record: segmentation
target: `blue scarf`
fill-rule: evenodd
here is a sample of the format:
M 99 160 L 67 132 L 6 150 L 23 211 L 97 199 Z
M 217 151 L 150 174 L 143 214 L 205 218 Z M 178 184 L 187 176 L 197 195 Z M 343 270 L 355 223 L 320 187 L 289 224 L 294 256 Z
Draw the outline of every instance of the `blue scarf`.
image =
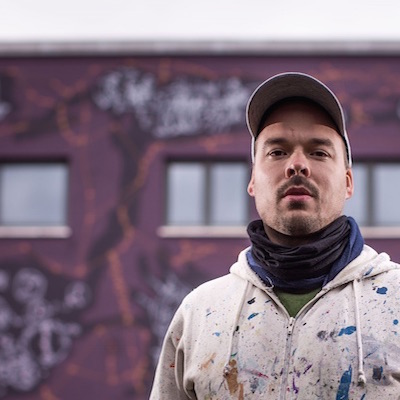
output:
M 262 221 L 258 220 L 250 223 L 247 230 L 253 247 L 247 252 L 247 259 L 251 268 L 267 286 L 276 288 L 289 293 L 305 293 L 324 286 L 361 253 L 364 244 L 364 240 L 357 224 L 353 218 L 342 216 L 320 231 L 314 243 L 293 247 L 287 247 L 278 245 L 271 242 L 265 233 Z

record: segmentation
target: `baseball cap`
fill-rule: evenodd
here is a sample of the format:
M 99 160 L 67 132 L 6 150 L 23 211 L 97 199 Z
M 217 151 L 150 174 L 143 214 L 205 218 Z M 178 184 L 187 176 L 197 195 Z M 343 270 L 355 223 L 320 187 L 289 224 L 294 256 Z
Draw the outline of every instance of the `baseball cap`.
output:
M 254 144 L 260 129 L 260 125 L 264 115 L 273 105 L 282 100 L 293 97 L 303 97 L 311 100 L 323 107 L 331 117 L 335 123 L 341 136 L 344 141 L 346 149 L 348 163 L 350 167 L 352 163 L 351 149 L 346 129 L 344 113 L 341 105 L 335 94 L 323 83 L 317 79 L 304 73 L 296 72 L 287 72 L 273 76 L 262 83 L 255 89 L 248 102 L 246 110 L 246 120 L 247 126 L 252 136 L 252 159 L 254 162 Z

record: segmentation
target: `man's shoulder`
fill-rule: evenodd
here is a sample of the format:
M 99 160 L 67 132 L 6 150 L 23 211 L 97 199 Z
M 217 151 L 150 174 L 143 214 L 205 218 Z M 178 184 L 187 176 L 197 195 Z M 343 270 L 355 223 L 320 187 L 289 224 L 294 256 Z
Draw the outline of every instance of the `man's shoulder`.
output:
M 207 281 L 201 284 L 189 294 L 193 296 L 197 295 L 201 295 L 204 293 L 216 293 L 223 292 L 227 293 L 233 290 L 238 290 L 245 287 L 249 278 L 248 273 L 246 269 L 247 265 L 246 256 L 247 248 L 239 254 L 238 259 L 230 268 L 229 273 L 226 274 Z
M 201 320 L 211 312 L 219 304 L 218 310 L 231 309 L 238 305 L 241 297 L 240 294 L 244 292 L 246 287 L 246 282 L 235 275 L 229 274 L 208 281 L 193 289 L 183 300 L 179 308 L 178 314 L 179 318 L 183 318 L 185 320 Z
M 375 249 L 365 244 L 363 250 L 359 257 L 354 260 L 350 265 L 361 274 L 361 278 L 363 279 L 374 276 L 380 274 L 387 273 L 392 270 L 395 275 L 400 274 L 400 264 L 392 260 L 389 254 L 384 252 L 378 253 Z
M 203 283 L 193 290 L 190 294 L 191 296 L 201 295 L 205 293 L 209 294 L 214 293 L 218 294 L 218 293 L 230 291 L 242 286 L 246 283 L 243 279 L 232 273 L 228 273 L 228 274 L 221 276 Z
M 359 278 L 367 283 L 370 282 L 374 286 L 385 283 L 385 285 L 393 287 L 400 287 L 400 263 L 393 261 L 387 253 L 376 253 L 376 256 L 371 259 L 364 262 L 359 266 L 360 274 Z

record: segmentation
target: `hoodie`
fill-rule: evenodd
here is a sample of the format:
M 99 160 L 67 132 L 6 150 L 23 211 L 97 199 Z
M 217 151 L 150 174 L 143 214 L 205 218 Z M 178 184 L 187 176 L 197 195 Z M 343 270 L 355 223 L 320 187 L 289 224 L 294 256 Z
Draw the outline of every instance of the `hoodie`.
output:
M 165 337 L 150 397 L 151 400 L 232 400 L 256 399 L 287 400 L 353 400 L 400 399 L 400 266 L 391 261 L 387 254 L 378 252 L 365 245 L 361 254 L 348 265 L 293 317 L 289 315 L 272 288 L 266 286 L 248 265 L 246 255 L 248 248 L 241 252 L 236 263 L 231 268 L 229 274 L 201 285 L 186 297 L 175 314 Z

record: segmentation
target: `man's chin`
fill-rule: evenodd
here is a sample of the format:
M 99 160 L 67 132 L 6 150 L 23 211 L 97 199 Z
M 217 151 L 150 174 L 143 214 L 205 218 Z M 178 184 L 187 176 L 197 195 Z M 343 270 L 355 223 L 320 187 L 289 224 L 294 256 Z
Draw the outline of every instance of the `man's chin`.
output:
M 308 202 L 304 201 L 299 201 L 301 200 L 295 201 L 297 200 L 291 200 L 287 205 L 288 210 L 291 211 L 305 211 L 305 213 L 308 209 L 309 211 L 310 205 Z
M 312 234 L 320 229 L 320 223 L 318 219 L 314 216 L 310 216 L 309 214 L 304 212 L 305 213 L 296 213 L 298 214 L 282 218 L 282 231 L 291 236 L 304 236 Z

